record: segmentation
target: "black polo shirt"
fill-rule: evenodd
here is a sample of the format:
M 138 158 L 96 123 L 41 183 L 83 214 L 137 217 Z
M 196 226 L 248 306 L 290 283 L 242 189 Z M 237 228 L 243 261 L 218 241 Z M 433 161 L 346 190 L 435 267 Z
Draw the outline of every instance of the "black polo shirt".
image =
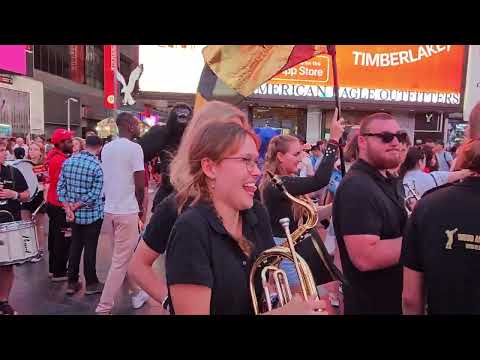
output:
M 23 192 L 29 189 L 25 179 L 19 170 L 11 166 L 1 165 L 0 174 L 0 182 L 3 183 L 3 188 L 13 190 L 19 193 Z M 5 201 L 7 203 L 0 205 L 0 210 L 5 210 L 11 213 L 15 222 L 21 220 L 21 204 L 19 200 L 14 200 L 10 199 L 8 200 L 0 200 L 0 204 Z M 13 219 L 5 213 L 3 211 L 0 215 L 0 223 L 5 222 L 9 222 Z
M 157 205 L 153 214 L 145 230 L 143 237 L 144 242 L 153 250 L 158 253 L 161 254 L 165 252 L 170 234 L 177 218 L 177 211 L 175 197 L 176 193 L 172 193 Z
M 263 206 L 255 200 L 252 208 L 241 212 L 243 223 L 243 236 L 254 244 L 253 254 L 249 259 L 241 250 L 235 240 L 229 235 L 211 207 L 205 204 L 198 204 L 186 210 L 178 218 L 174 226 L 167 246 L 166 267 L 166 275 L 168 287 L 175 284 L 193 284 L 206 286 L 212 289 L 210 309 L 210 314 L 214 315 L 231 314 L 253 314 L 249 286 L 249 276 L 251 267 L 254 261 L 261 252 L 274 246 L 268 215 Z M 257 294 L 261 293 L 261 285 L 256 283 Z
M 424 287 L 426 291 L 429 314 L 480 314 L 480 236 L 480 222 L 478 218 L 478 209 L 480 202 L 480 178 L 473 177 L 465 179 L 463 182 L 452 185 L 447 185 L 424 194 L 422 198 L 417 204 L 408 222 L 402 247 L 401 262 L 404 266 L 424 274 Z
M 381 240 L 398 238 L 402 236 L 407 218 L 403 199 L 398 190 L 398 179 L 393 177 L 384 177 L 379 171 L 363 160 L 357 160 L 340 184 L 335 195 L 333 206 L 333 222 L 341 259 L 343 271 L 352 286 L 344 289 L 345 301 L 345 314 L 401 314 L 402 268 L 400 264 L 380 270 L 362 272 L 353 265 L 348 254 L 343 237 L 347 235 L 359 235 L 363 234 L 378 235 Z

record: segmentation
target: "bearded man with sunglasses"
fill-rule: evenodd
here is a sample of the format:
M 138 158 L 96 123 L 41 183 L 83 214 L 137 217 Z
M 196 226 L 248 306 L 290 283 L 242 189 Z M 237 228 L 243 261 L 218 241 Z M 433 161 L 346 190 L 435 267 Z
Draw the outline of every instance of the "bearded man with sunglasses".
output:
M 388 170 L 395 168 L 401 163 L 400 143 L 405 141 L 406 133 L 402 132 L 395 118 L 385 113 L 375 113 L 364 118 L 361 122 L 358 141 L 359 159 L 354 163 L 336 191 L 333 209 L 333 221 L 343 270 L 351 286 L 344 288 L 344 298 L 345 314 L 401 314 L 402 269 L 399 263 L 403 231 L 406 223 L 407 217 L 402 196 L 397 185 L 398 179 L 391 175 Z

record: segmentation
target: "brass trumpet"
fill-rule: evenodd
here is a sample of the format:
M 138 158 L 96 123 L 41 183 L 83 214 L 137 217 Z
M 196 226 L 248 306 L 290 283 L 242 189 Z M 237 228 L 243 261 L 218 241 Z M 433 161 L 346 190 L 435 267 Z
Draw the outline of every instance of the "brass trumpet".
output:
M 304 259 L 295 251 L 295 245 L 303 236 L 307 231 L 316 226 L 318 218 L 314 207 L 307 202 L 296 198 L 288 193 L 279 177 L 267 171 L 273 182 L 289 199 L 306 208 L 308 214 L 306 223 L 300 226 L 291 234 L 289 226 L 291 221 L 287 218 L 284 218 L 279 221 L 285 231 L 287 241 L 283 244 L 269 249 L 261 253 L 254 263 L 249 277 L 251 298 L 255 314 L 261 313 L 258 299 L 255 288 L 255 278 L 257 273 L 261 268 L 261 280 L 268 311 L 272 310 L 272 300 L 271 302 L 268 280 L 268 275 L 272 276 L 279 299 L 280 306 L 283 306 L 292 299 L 292 295 L 286 273 L 278 267 L 282 260 L 288 260 L 294 263 L 295 269 L 300 280 L 300 284 L 303 296 L 305 300 L 312 295 L 318 296 L 317 289 L 312 271 Z

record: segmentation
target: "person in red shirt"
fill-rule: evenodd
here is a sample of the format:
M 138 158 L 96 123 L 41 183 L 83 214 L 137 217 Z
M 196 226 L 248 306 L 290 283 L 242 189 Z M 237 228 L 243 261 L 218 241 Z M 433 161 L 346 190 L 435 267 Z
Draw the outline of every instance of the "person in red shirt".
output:
M 47 193 L 47 213 L 50 219 L 49 224 L 48 242 L 49 258 L 49 274 L 54 282 L 67 281 L 68 279 L 66 274 L 70 242 L 70 237 L 68 233 L 68 225 L 66 219 L 66 214 L 61 203 L 59 202 L 57 192 L 57 185 L 60 175 L 63 163 L 70 155 L 73 150 L 72 137 L 72 133 L 64 129 L 56 129 L 51 138 L 54 148 L 47 154 L 47 162 L 49 183 Z

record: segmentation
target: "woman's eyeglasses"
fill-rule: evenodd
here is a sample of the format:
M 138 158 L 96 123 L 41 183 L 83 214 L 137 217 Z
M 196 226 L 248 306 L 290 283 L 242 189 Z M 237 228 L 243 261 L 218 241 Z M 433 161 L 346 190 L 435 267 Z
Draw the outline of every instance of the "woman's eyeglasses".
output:
M 392 142 L 395 137 L 396 137 L 399 142 L 402 143 L 406 143 L 407 141 L 408 136 L 406 132 L 399 132 L 395 133 L 387 132 L 383 132 L 379 133 L 364 133 L 359 135 L 364 136 L 377 137 L 381 139 L 383 143 L 388 143 Z
M 260 168 L 258 161 L 254 159 L 246 157 L 227 157 L 222 160 L 242 160 L 245 164 L 247 169 L 250 173 L 254 171 L 256 166 L 259 170 Z

